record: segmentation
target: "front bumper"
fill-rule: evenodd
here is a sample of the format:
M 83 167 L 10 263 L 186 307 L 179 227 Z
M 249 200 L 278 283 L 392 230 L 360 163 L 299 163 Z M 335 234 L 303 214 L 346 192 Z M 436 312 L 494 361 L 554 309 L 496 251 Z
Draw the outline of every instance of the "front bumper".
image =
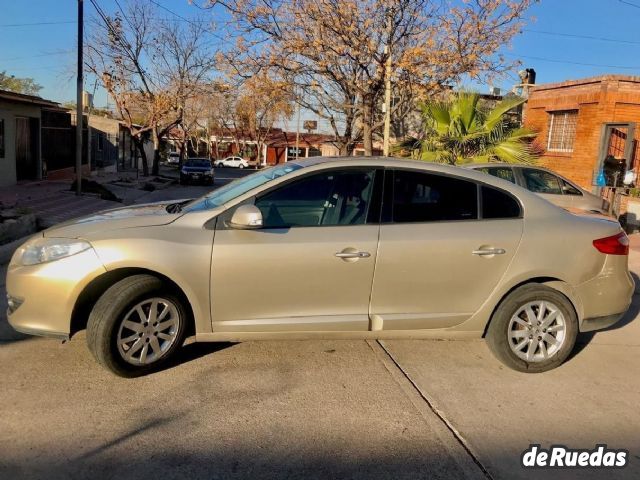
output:
M 190 173 L 181 173 L 182 178 L 187 179 L 194 182 L 209 182 L 209 183 L 214 181 L 214 175 L 207 173 L 188 172 Z
M 7 312 L 8 321 L 15 330 L 23 333 L 60 338 L 68 338 L 70 331 L 72 313 L 78 296 L 91 281 L 107 271 L 92 248 L 75 255 L 51 262 L 31 266 L 9 265 L 6 286 L 8 295 L 22 300 L 21 304 L 11 312 Z

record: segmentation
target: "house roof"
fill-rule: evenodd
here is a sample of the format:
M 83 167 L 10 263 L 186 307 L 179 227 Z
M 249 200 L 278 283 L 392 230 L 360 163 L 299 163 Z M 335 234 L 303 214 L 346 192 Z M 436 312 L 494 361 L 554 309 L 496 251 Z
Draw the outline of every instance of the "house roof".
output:
M 271 147 L 280 148 L 296 145 L 296 132 L 291 132 L 285 131 L 279 128 L 273 128 L 265 139 L 265 144 Z M 299 134 L 298 142 L 300 146 L 305 147 L 316 146 L 325 143 L 330 142 L 334 140 L 334 136 L 325 134 L 301 132 Z M 233 129 L 226 131 L 218 131 L 212 132 L 212 136 L 218 136 L 221 138 L 228 138 L 233 137 Z M 254 142 L 255 139 L 251 132 L 246 132 L 239 129 L 238 136 L 242 139 Z
M 269 135 L 265 143 L 269 146 L 279 148 L 277 147 L 296 146 L 296 132 L 277 131 Z M 299 134 L 298 142 L 300 146 L 307 147 L 317 145 L 331 141 L 335 138 L 331 135 L 301 132 Z
M 6 90 L 0 90 L 0 100 L 10 101 L 11 102 L 27 104 L 34 105 L 56 109 L 62 109 L 59 103 L 49 100 L 43 98 L 38 96 L 18 93 Z
M 608 81 L 620 81 L 640 84 L 640 76 L 623 75 L 615 74 L 609 74 L 605 75 L 597 76 L 573 80 L 568 80 L 560 82 L 532 85 L 530 92 L 537 91 L 554 89 L 563 88 L 581 85 L 605 82 Z

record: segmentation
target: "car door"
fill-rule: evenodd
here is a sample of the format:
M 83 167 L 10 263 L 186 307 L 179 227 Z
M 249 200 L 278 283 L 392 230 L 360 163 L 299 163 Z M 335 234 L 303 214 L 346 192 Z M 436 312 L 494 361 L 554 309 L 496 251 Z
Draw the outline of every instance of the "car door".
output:
M 462 178 L 422 171 L 396 170 L 385 182 L 385 192 L 378 254 L 371 298 L 371 314 L 385 330 L 444 328 L 461 323 L 473 315 L 491 294 L 506 270 L 519 245 L 523 229 L 520 204 L 511 194 L 493 187 L 484 186 Z M 479 202 L 483 208 L 478 211 Z
M 217 220 L 213 251 L 211 285 L 213 331 L 242 332 L 289 331 L 348 331 L 367 330 L 369 323 L 368 309 L 378 242 L 381 180 L 373 168 L 351 168 L 347 169 L 326 169 L 300 177 L 257 196 L 254 202 L 263 214 L 263 228 L 256 230 L 237 230 L 228 227 L 224 215 Z M 229 219 L 233 208 L 226 214 Z
M 545 170 L 530 168 L 521 168 L 521 173 L 525 188 L 537 194 L 558 206 L 563 207 L 572 207 L 572 197 L 568 195 L 563 195 L 562 181 L 559 177 Z

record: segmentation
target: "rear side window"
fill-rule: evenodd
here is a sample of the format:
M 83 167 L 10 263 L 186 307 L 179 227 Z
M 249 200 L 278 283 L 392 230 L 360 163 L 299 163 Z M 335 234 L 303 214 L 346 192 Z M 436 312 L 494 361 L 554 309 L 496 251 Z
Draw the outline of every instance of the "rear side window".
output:
M 482 186 L 482 218 L 487 219 L 514 218 L 520 217 L 521 213 L 520 205 L 518 203 L 512 196 L 500 190 L 486 186 Z
M 477 184 L 452 177 L 409 171 L 397 170 L 394 175 L 393 200 L 393 221 L 399 223 L 462 220 L 474 220 L 478 218 L 477 191 Z
M 573 195 L 582 196 L 582 192 L 575 187 L 569 183 L 561 179 L 560 179 L 562 186 L 563 193 L 566 195 Z
M 492 176 L 506 180 L 512 183 L 516 183 L 515 181 L 515 177 L 514 173 L 512 169 L 507 167 L 486 167 L 479 169 L 479 170 Z

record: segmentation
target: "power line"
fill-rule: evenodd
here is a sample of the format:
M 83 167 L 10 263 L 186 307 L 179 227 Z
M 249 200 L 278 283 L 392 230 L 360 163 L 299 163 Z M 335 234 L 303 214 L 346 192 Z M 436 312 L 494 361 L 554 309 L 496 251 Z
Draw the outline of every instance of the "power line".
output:
M 618 0 L 619 2 L 632 7 L 640 9 L 640 5 L 624 0 Z
M 18 57 L 6 58 L 0 59 L 0 61 L 6 62 L 7 61 L 14 61 L 18 60 L 29 59 L 39 57 L 46 57 L 56 55 L 62 55 L 70 53 L 75 52 L 75 50 L 64 50 L 62 51 L 54 52 L 50 53 L 46 53 L 33 55 Z
M 154 0 L 148 0 L 152 3 L 158 7 L 166 11 L 176 17 L 186 22 L 191 23 L 192 23 L 192 21 L 180 15 L 168 8 L 164 6 L 158 2 Z
M 77 23 L 77 21 L 71 20 L 69 21 L 60 21 L 40 22 L 24 23 L 4 24 L 0 24 L 0 27 L 18 27 L 33 26 L 50 25 L 73 24 Z
M 636 41 L 593 36 L 588 35 L 572 34 L 567 33 L 546 31 L 542 30 L 529 29 L 525 29 L 522 31 L 533 33 L 543 34 L 547 35 L 573 38 L 584 39 L 626 44 L 640 45 L 640 41 Z
M 505 53 L 503 54 L 505 55 L 517 58 L 523 58 L 554 63 L 568 64 L 585 66 L 600 67 L 611 68 L 615 69 L 636 70 L 640 70 L 640 66 L 625 66 L 615 65 L 599 64 L 580 62 L 571 61 L 558 59 L 553 59 L 542 57 L 523 55 L 517 55 Z

